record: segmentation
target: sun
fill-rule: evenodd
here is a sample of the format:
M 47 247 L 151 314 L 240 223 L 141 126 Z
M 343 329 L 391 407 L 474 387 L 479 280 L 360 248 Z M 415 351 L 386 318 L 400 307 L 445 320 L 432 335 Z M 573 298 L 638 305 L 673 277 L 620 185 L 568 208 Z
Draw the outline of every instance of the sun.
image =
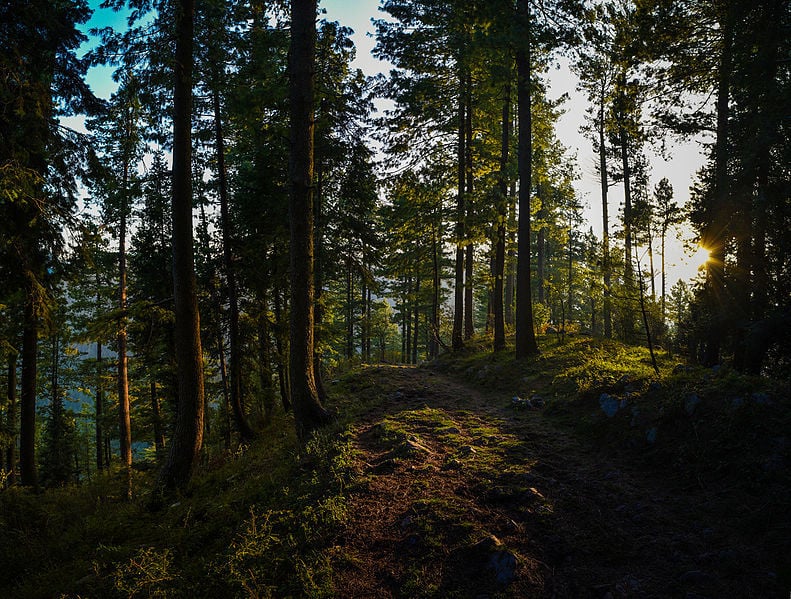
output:
M 711 259 L 711 251 L 703 246 L 698 244 L 696 251 L 691 258 L 691 264 L 696 265 L 698 270 L 702 270 L 707 264 Z

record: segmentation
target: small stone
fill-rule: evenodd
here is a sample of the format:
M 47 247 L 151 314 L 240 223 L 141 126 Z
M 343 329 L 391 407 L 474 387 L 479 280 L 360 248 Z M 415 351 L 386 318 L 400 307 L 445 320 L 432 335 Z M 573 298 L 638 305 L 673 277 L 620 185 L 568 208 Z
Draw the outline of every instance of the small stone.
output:
M 658 431 L 657 427 L 652 427 L 647 431 L 646 436 L 646 440 L 649 444 L 653 445 L 656 442 Z
M 516 409 L 533 409 L 533 403 L 528 399 L 524 399 L 517 396 L 513 396 L 512 399 L 512 406 Z
M 493 570 L 498 584 L 507 585 L 513 581 L 516 574 L 517 560 L 515 555 L 511 552 L 507 550 L 494 551 L 490 556 L 487 565 L 488 569 Z
M 607 416 L 607 417 L 611 418 L 618 412 L 619 408 L 619 401 L 612 396 L 606 393 L 602 393 L 599 398 L 599 403 L 601 408 Z
M 759 405 L 771 405 L 771 400 L 767 394 L 762 392 L 755 392 L 751 394 L 751 400 L 755 403 Z
M 700 399 L 696 393 L 689 393 L 685 399 L 684 406 L 686 411 L 688 415 L 692 415 L 699 404 L 700 403 Z
M 534 394 L 530 399 L 530 400 L 535 407 L 540 408 L 544 406 L 546 402 L 545 401 L 543 397 L 537 394 Z

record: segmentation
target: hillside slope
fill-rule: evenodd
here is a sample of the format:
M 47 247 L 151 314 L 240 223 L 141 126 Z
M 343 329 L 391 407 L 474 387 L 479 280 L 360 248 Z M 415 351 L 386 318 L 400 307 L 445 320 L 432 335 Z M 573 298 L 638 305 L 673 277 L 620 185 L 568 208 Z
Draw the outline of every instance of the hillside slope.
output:
M 51 490 L 38 496 L 18 488 L 0 492 L 0 596 L 19 597 L 695 597 L 785 597 L 791 582 L 791 518 L 788 513 L 791 413 L 787 384 L 687 366 L 662 353 L 656 377 L 643 350 L 581 337 L 561 343 L 544 339 L 541 358 L 520 364 L 509 355 L 471 350 L 422 367 L 366 366 L 341 376 L 330 384 L 339 422 L 300 448 L 289 417 L 279 415 L 259 442 L 231 453 L 210 453 L 187 493 L 156 513 L 146 509 L 152 471 L 136 472 L 134 502 L 124 502 L 122 476 L 98 477 L 80 487 Z

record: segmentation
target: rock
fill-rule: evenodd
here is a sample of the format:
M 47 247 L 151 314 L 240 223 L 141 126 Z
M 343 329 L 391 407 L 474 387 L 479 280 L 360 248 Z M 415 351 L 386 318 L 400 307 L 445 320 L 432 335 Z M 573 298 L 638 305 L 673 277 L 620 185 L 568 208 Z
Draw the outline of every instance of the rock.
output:
M 766 393 L 760 392 L 753 392 L 750 397 L 751 401 L 752 401 L 758 405 L 762 405 L 767 406 L 772 404 L 770 397 Z
M 673 368 L 672 372 L 674 375 L 683 374 L 691 371 L 693 369 L 689 366 L 684 364 L 678 364 Z
M 496 579 L 499 584 L 506 585 L 510 584 L 514 579 L 516 575 L 517 560 L 515 554 L 507 550 L 499 550 L 492 553 L 489 557 L 487 565 L 488 569 L 493 571 Z
M 513 396 L 511 402 L 512 400 L 512 406 L 516 409 L 531 409 L 534 407 L 532 402 L 528 399 L 524 399 L 517 396 Z
M 457 435 L 461 433 L 460 429 L 456 427 L 449 427 L 441 431 L 444 433 L 447 434 Z
M 689 393 L 685 399 L 684 406 L 686 411 L 688 415 L 692 415 L 699 404 L 700 403 L 700 399 L 696 393 Z
M 462 456 L 469 456 L 477 453 L 477 450 L 471 446 L 463 446 L 458 449 L 458 454 Z
M 400 390 L 398 390 L 394 392 L 392 397 L 393 397 L 394 400 L 400 400 L 404 398 L 404 393 Z
M 463 465 L 457 458 L 452 458 L 446 462 L 441 468 L 441 470 L 457 470 L 461 469 Z
M 340 379 L 333 379 L 332 381 L 331 379 L 331 384 L 334 385 L 338 384 L 340 383 Z
M 740 408 L 744 405 L 744 399 L 741 397 L 736 397 L 732 398 L 730 403 L 731 409 L 736 410 Z
M 616 384 L 620 387 L 624 387 L 629 384 L 630 380 L 630 379 L 629 375 L 622 375 Z
M 654 393 L 661 391 L 662 387 L 661 383 L 655 381 L 650 383 L 648 388 L 649 392 Z
M 646 440 L 649 444 L 653 445 L 656 442 L 658 431 L 657 427 L 652 427 L 647 431 L 646 436 Z
M 548 334 L 555 334 L 558 332 L 557 329 L 551 326 L 550 326 L 546 328 L 545 333 Z
M 627 575 L 615 585 L 615 590 L 623 596 L 632 596 L 640 590 L 640 581 L 633 576 Z
M 531 403 L 532 401 L 533 406 L 539 408 L 544 407 L 545 403 L 546 403 L 543 397 L 537 394 L 534 394 L 530 399 Z
M 715 364 L 710 369 L 713 374 L 718 374 L 722 369 L 722 365 L 720 364 Z
M 601 408 L 607 416 L 607 417 L 612 418 L 618 411 L 620 405 L 618 400 L 612 396 L 606 393 L 602 393 L 599 398 L 599 403 Z

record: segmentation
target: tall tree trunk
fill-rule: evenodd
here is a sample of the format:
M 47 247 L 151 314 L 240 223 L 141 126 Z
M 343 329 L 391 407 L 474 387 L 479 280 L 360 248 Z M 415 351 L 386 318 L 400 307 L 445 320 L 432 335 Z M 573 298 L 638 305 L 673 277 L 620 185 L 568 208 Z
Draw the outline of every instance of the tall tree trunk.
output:
M 261 297 L 261 306 L 259 320 L 258 336 L 259 348 L 259 376 L 261 388 L 264 418 L 267 423 L 271 421 L 274 410 L 274 393 L 272 376 L 270 343 L 269 324 L 267 314 L 268 310 L 266 296 Z
M 23 322 L 22 359 L 20 389 L 20 481 L 23 486 L 38 488 L 38 478 L 36 469 L 35 450 L 35 435 L 37 359 L 38 327 L 38 313 L 40 301 L 35 277 L 32 272 L 26 272 L 26 293 Z
M 456 228 L 455 232 L 456 244 L 454 294 L 454 317 L 452 335 L 452 347 L 455 352 L 463 348 L 464 297 L 464 266 L 465 220 L 466 216 L 465 207 L 466 161 L 466 136 L 465 103 L 466 94 L 464 88 L 465 77 L 461 73 L 458 112 L 457 161 L 458 175 L 458 184 L 456 210 Z
M 119 445 L 121 462 L 125 470 L 127 499 L 131 499 L 132 493 L 131 469 L 132 465 L 131 432 L 130 402 L 129 391 L 127 347 L 127 265 L 126 246 L 127 224 L 129 164 L 128 147 L 125 151 L 122 182 L 119 236 L 118 274 L 118 304 L 120 316 L 119 328 L 117 336 L 117 354 L 118 358 L 117 385 L 119 412 Z M 127 117 L 126 130 L 127 138 L 125 142 L 128 146 L 131 133 L 131 124 Z
M 432 222 L 432 252 L 433 282 L 432 295 L 431 344 L 429 354 L 431 359 L 437 358 L 439 354 L 440 300 L 440 290 L 441 286 L 439 260 L 439 251 L 440 253 L 436 223 Z
M 354 322 L 353 299 L 353 287 L 352 256 L 351 249 L 349 247 L 346 260 L 346 315 L 346 355 L 347 359 L 351 359 L 354 354 Z
M 474 179 L 473 166 L 473 155 L 472 140 L 473 136 L 472 117 L 472 88 L 471 75 L 467 73 L 465 88 L 466 86 L 465 143 L 465 171 L 466 175 L 465 210 L 465 228 L 469 236 L 473 215 L 472 195 Z M 465 273 L 464 296 L 464 340 L 470 339 L 474 333 L 474 308 L 473 304 L 474 298 L 473 278 L 474 264 L 474 244 L 470 238 L 465 249 Z
M 494 287 L 492 299 L 492 305 L 494 333 L 493 350 L 498 351 L 505 349 L 505 328 L 504 293 L 506 231 L 506 224 L 508 208 L 508 169 L 510 138 L 510 83 L 504 87 L 504 95 L 502 113 L 502 124 L 498 207 L 495 239 L 494 276 Z
M 510 326 L 514 325 L 515 276 L 516 274 L 516 231 L 517 227 L 516 218 L 516 184 L 512 180 L 508 194 L 508 212 L 507 239 L 505 287 L 504 292 L 504 301 L 505 323 Z
M 7 357 L 7 391 L 6 395 L 8 407 L 7 412 L 7 428 L 9 435 L 9 439 L 6 451 L 6 468 L 8 472 L 7 485 L 14 485 L 16 468 L 17 414 L 16 390 L 17 386 L 17 353 L 14 351 L 10 351 Z
M 720 23 L 722 40 L 722 48 L 717 82 L 717 117 L 715 147 L 714 197 L 707 219 L 709 225 L 703 233 L 702 245 L 710 251 L 710 258 L 707 262 L 705 289 L 711 314 L 710 325 L 706 334 L 705 349 L 702 360 L 704 365 L 711 366 L 719 363 L 724 323 L 723 318 L 725 255 L 729 234 L 729 222 L 731 213 L 728 164 L 729 160 L 729 125 L 730 111 L 729 104 L 734 18 L 730 2 L 723 3 L 725 12 Z
M 152 412 L 153 426 L 155 449 L 157 459 L 161 459 L 164 455 L 165 447 L 164 432 L 159 399 L 157 392 L 157 384 L 155 380 L 151 379 L 149 383 L 150 400 Z
M 324 303 L 322 298 L 324 281 L 324 268 L 325 262 L 323 241 L 324 237 L 323 206 L 324 172 L 322 160 L 316 159 L 317 168 L 314 225 L 315 263 L 314 278 L 315 298 L 314 321 L 314 347 L 313 351 L 314 373 L 319 400 L 323 403 L 328 400 L 328 394 L 323 380 L 321 339 L 324 314 Z
M 629 146 L 628 135 L 623 123 L 625 116 L 622 111 L 619 116 L 620 120 L 618 129 L 623 176 L 624 194 L 624 205 L 623 218 L 625 242 L 624 283 L 629 291 L 634 290 L 634 268 L 633 263 L 634 255 L 633 248 L 632 205 L 631 182 L 631 167 L 629 157 Z M 633 342 L 635 334 L 633 320 L 631 314 L 625 313 L 623 318 L 624 336 L 626 341 Z M 625 86 L 625 75 L 623 83 Z
M 281 398 L 284 411 L 288 413 L 291 409 L 291 400 L 290 383 L 288 375 L 287 360 L 286 342 L 282 320 L 281 300 L 279 292 L 275 289 L 274 298 L 274 302 L 275 318 L 277 325 L 275 337 L 276 349 L 278 355 L 277 366 L 277 372 Z
M 217 340 L 217 346 L 219 358 L 223 403 L 223 440 L 225 449 L 229 451 L 231 444 L 231 418 L 230 395 L 228 376 L 228 371 L 225 356 L 225 349 L 221 330 Z
M 518 17 L 523 29 L 523 33 L 516 53 L 518 90 L 519 136 L 518 141 L 519 205 L 517 277 L 516 294 L 516 355 L 517 359 L 538 355 L 539 351 L 535 336 L 531 290 L 530 206 L 531 200 L 530 195 L 532 175 L 532 145 L 531 128 L 532 124 L 531 105 L 531 30 L 529 8 L 529 0 L 517 0 Z
M 197 300 L 197 288 L 194 265 L 192 218 L 191 137 L 194 0 L 176 0 L 176 19 L 175 82 L 174 91 L 173 192 L 172 201 L 173 273 L 175 316 L 174 338 L 177 373 L 177 406 L 175 428 L 169 444 L 168 456 L 160 474 L 155 502 L 166 492 L 186 486 L 199 459 L 203 441 L 204 419 L 204 385 L 199 312 Z
M 544 208 L 544 199 L 542 196 L 543 191 L 541 181 L 537 179 L 536 186 L 536 198 L 540 207 L 537 215 L 539 220 L 539 228 L 537 236 L 536 249 L 536 270 L 537 302 L 545 306 L 547 302 L 546 293 L 546 229 L 544 222 L 546 215 Z
M 95 427 L 96 459 L 97 471 L 101 471 L 105 468 L 103 457 L 103 422 L 104 402 L 103 371 L 102 342 L 97 340 L 96 347 L 96 385 L 95 408 Z
M 601 94 L 599 101 L 598 132 L 599 138 L 599 161 L 601 192 L 603 231 L 602 248 L 603 254 L 602 259 L 603 281 L 604 288 L 603 293 L 603 312 L 604 336 L 608 339 L 612 339 L 612 304 L 610 248 L 609 235 L 609 217 L 608 194 L 609 186 L 605 139 L 605 117 L 604 113 L 606 102 L 606 98 L 604 85 L 602 85 Z
M 414 364 L 418 364 L 418 349 L 419 327 L 419 319 L 420 309 L 419 298 L 421 279 L 419 272 L 416 279 L 415 298 L 413 309 L 414 320 L 413 331 L 412 354 L 411 362 Z
M 234 243 L 231 227 L 229 210 L 224 139 L 219 89 L 219 75 L 215 72 L 215 83 L 212 95 L 214 118 L 215 149 L 217 164 L 217 180 L 220 204 L 220 213 L 223 248 L 223 262 L 225 271 L 229 306 L 229 340 L 230 358 L 229 381 L 230 399 L 235 427 L 243 441 L 250 441 L 255 435 L 247 420 L 244 410 L 244 395 L 242 387 L 242 352 L 239 325 L 240 314 L 234 255 Z
M 289 218 L 290 226 L 291 314 L 290 327 L 290 351 L 291 395 L 297 434 L 300 439 L 305 439 L 311 432 L 329 421 L 330 417 L 320 402 L 315 379 L 313 355 L 314 343 L 314 216 L 313 202 L 314 140 L 314 107 L 316 20 L 317 0 L 293 0 L 291 4 L 291 45 L 289 55 L 290 142 L 289 170 L 290 186 Z
M 661 272 L 661 315 L 662 323 L 665 324 L 666 314 L 666 261 L 665 257 L 666 245 L 667 223 L 663 221 L 661 232 L 661 266 L 660 264 Z

